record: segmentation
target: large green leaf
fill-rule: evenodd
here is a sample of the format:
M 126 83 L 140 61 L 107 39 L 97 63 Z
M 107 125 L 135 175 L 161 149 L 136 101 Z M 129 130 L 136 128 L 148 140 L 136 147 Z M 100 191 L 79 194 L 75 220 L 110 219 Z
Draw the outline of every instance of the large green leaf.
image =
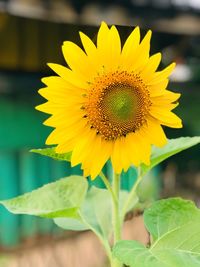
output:
M 165 200 L 161 200 L 158 202 L 153 203 L 151 207 L 144 212 L 144 219 L 145 225 L 149 232 L 150 232 L 154 239 L 158 239 L 168 231 L 170 231 L 177 227 L 180 227 L 185 224 L 189 222 L 199 218 L 199 224 L 200 222 L 200 213 L 199 209 L 195 206 L 193 202 L 179 198 L 173 198 Z
M 149 210 L 147 210 L 144 218 L 151 235 L 153 234 L 155 239 L 153 244 L 148 248 L 136 241 L 121 241 L 116 244 L 113 251 L 114 256 L 118 258 L 118 260 L 129 266 L 134 267 L 196 267 L 200 266 L 200 211 L 190 202 L 175 198 L 175 199 L 164 200 L 156 202 Z M 191 209 L 191 216 L 189 216 L 189 212 Z M 176 209 L 176 215 L 174 214 Z M 170 212 L 172 213 L 170 217 Z
M 52 183 L 50 183 L 38 189 L 31 192 L 15 198 L 7 200 L 1 201 L 0 202 L 3 205 L 11 212 L 17 214 L 26 214 L 33 215 L 50 218 L 63 217 L 77 217 L 77 211 L 81 205 L 85 197 L 87 191 L 88 185 L 87 181 L 84 177 L 80 176 L 69 176 L 71 177 L 64 178 Z
M 153 147 L 151 157 L 150 165 L 148 166 L 147 166 L 143 164 L 141 166 L 142 174 L 144 174 L 157 165 L 161 162 L 170 157 L 173 155 L 174 155 L 195 145 L 200 143 L 200 136 L 196 136 L 198 137 L 182 137 L 168 140 L 168 143 L 162 148 Z
M 136 241 L 127 241 L 123 240 L 123 241 L 118 242 L 114 249 L 114 256 L 118 258 L 118 260 L 131 267 L 200 267 L 200 254 L 192 251 L 182 249 L 178 247 L 168 248 L 168 247 L 149 249 L 143 245 Z
M 50 157 L 56 160 L 63 161 L 71 161 L 71 152 L 66 153 L 62 154 L 59 154 L 55 152 L 55 147 L 49 147 L 51 148 L 37 149 L 33 149 L 29 152 L 31 152 L 43 155 L 49 157 Z

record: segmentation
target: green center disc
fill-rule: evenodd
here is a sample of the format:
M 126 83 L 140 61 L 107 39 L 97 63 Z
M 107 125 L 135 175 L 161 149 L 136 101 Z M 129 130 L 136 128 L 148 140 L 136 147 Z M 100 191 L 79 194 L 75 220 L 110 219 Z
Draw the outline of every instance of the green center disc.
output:
M 110 122 L 121 123 L 126 123 L 134 120 L 137 110 L 138 105 L 137 102 L 137 96 L 134 91 L 133 88 L 127 85 L 123 85 L 119 84 L 112 87 L 109 87 L 106 92 L 102 101 L 102 108 L 103 112 L 106 117 L 110 118 Z

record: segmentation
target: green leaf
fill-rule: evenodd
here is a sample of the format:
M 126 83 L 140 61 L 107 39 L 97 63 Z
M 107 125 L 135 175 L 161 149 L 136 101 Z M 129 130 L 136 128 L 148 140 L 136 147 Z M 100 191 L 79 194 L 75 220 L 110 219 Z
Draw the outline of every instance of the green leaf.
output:
M 144 220 L 146 228 L 150 232 L 154 239 L 158 239 L 168 231 L 170 231 L 177 227 L 180 227 L 185 224 L 191 221 L 194 219 L 199 218 L 199 224 L 200 222 L 200 213 L 199 209 L 195 206 L 193 202 L 179 198 L 170 198 L 172 199 L 163 200 L 153 203 L 151 207 L 144 212 Z
M 49 157 L 50 157 L 56 160 L 63 161 L 71 161 L 71 155 L 72 153 L 70 152 L 62 154 L 59 154 L 55 152 L 55 147 L 49 147 L 51 148 L 37 149 L 33 149 L 29 151 L 35 153 L 39 154 Z
M 57 218 L 53 221 L 60 227 L 67 230 L 80 230 L 78 231 L 90 229 L 101 235 L 105 239 L 109 239 L 110 234 L 112 230 L 112 219 L 111 215 L 112 207 L 111 198 L 110 194 L 107 189 L 102 189 L 92 186 L 88 192 L 83 203 L 78 212 L 79 216 L 76 220 L 72 219 L 64 218 Z M 128 192 L 124 191 L 120 191 L 120 206 L 122 206 L 126 200 L 128 196 Z M 129 209 L 131 209 L 133 205 L 138 201 L 136 196 L 130 205 Z
M 68 217 L 77 218 L 77 211 L 81 205 L 83 201 L 87 191 L 88 185 L 87 181 L 84 177 L 80 176 L 69 176 L 71 177 L 64 178 L 52 183 L 50 183 L 38 189 L 31 192 L 15 198 L 8 200 L 0 201 L 0 203 L 6 207 L 10 212 L 17 214 L 24 214 L 33 215 L 50 218 L 63 217 Z
M 84 220 L 88 222 L 90 226 L 103 236 L 107 238 L 109 235 L 112 228 L 112 224 L 111 213 L 112 208 L 111 197 L 109 191 L 106 189 L 101 189 L 94 187 L 92 187 L 90 191 L 88 193 L 81 209 L 81 215 Z
M 176 198 L 174 199 L 162 200 L 154 203 L 150 209 L 145 212 L 144 221 L 145 219 L 145 225 L 147 225 L 151 235 L 154 235 L 154 243 L 148 248 L 136 241 L 121 241 L 117 243 L 113 250 L 114 256 L 118 258 L 119 261 L 131 267 L 196 267 L 200 266 L 200 210 L 196 208 L 192 202 Z
M 76 217 L 78 218 L 63 218 L 65 217 L 58 218 L 54 218 L 54 223 L 59 227 L 66 230 L 81 231 L 88 230 L 90 229 L 88 225 L 84 223 L 80 216 Z
M 94 186 L 92 187 L 91 187 L 87 194 L 83 203 L 79 210 L 79 218 L 75 221 L 74 222 L 64 218 L 59 218 L 54 220 L 55 223 L 62 228 L 66 229 L 77 230 L 83 230 L 90 229 L 94 230 L 100 234 L 105 237 L 108 237 L 109 234 L 111 229 L 112 229 L 111 224 L 112 219 L 111 218 L 111 200 L 110 193 L 105 189 L 99 189 Z
M 143 245 L 136 241 L 127 241 L 123 240 L 123 241 L 118 242 L 114 249 L 113 253 L 115 257 L 117 257 L 119 261 L 131 267 L 200 267 L 200 253 L 195 253 L 188 251 L 183 250 L 185 249 L 173 248 L 165 248 L 159 249 L 153 248 L 155 249 L 148 249 Z
M 161 162 L 170 157 L 182 151 L 187 149 L 200 143 L 200 136 L 196 136 L 198 137 L 182 137 L 168 140 L 168 143 L 162 148 L 153 147 L 151 158 L 151 161 L 149 166 L 147 166 L 143 164 L 141 166 L 141 170 L 143 175 L 149 171 L 151 169 L 157 165 Z

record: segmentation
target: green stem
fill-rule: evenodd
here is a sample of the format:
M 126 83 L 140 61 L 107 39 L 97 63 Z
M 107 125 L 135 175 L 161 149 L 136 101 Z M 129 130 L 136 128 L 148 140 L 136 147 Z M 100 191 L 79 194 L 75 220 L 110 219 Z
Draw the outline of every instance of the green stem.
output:
M 113 179 L 112 188 L 109 181 L 101 171 L 100 176 L 101 178 L 109 192 L 110 192 L 112 201 L 112 218 L 113 230 L 114 240 L 113 244 L 116 244 L 117 241 L 121 240 L 121 236 L 122 224 L 119 207 L 120 187 L 120 175 L 116 174 L 113 175 Z M 110 252 L 107 246 L 106 250 L 110 261 L 111 267 L 122 267 L 122 265 L 117 259 L 113 259 L 111 252 L 111 248 L 110 247 Z
M 113 213 L 112 211 L 113 221 L 114 240 L 114 244 L 119 240 L 121 239 L 121 223 L 119 209 L 119 204 L 120 186 L 120 175 L 117 174 L 113 175 L 113 179 L 112 188 L 108 180 L 103 173 L 102 171 L 100 174 L 100 175 L 103 181 L 106 186 L 112 197 L 112 205 Z
M 117 239 L 120 239 L 121 235 L 119 212 L 119 203 L 120 183 L 120 178 L 119 174 L 118 177 L 116 174 L 116 178 L 113 174 L 113 188 L 111 185 L 109 181 L 102 171 L 100 174 L 100 176 L 101 178 L 111 195 L 112 205 L 113 213 L 112 211 L 113 222 L 114 242 L 115 244 L 117 241 Z M 113 267 L 121 267 L 121 264 L 115 259 L 113 259 L 110 245 L 108 245 L 104 243 L 103 245 L 104 245 L 106 252 L 110 262 L 110 266 Z M 103 243 L 101 239 L 101 236 L 99 236 L 100 239 L 102 243 Z
M 121 239 L 121 224 L 119 208 L 119 203 L 120 185 L 120 175 L 116 174 L 115 174 L 113 178 L 113 190 L 115 197 L 116 201 L 113 201 L 113 221 L 114 239 L 114 244 Z
M 138 176 L 136 181 L 133 186 L 125 203 L 122 210 L 122 220 L 124 220 L 124 218 L 128 210 L 130 205 L 133 200 L 137 195 L 137 188 L 142 179 L 142 177 L 141 172 L 139 167 L 138 169 Z
M 115 196 L 115 200 L 117 201 L 113 201 L 113 207 L 112 216 L 113 222 L 114 240 L 114 245 L 120 240 L 121 240 L 122 222 L 121 222 L 119 206 L 120 188 L 120 175 L 116 174 L 113 177 L 113 191 Z M 114 259 L 113 260 L 111 266 L 112 267 L 121 267 L 122 265 L 118 260 Z
M 106 176 L 105 176 L 103 172 L 102 173 L 101 171 L 100 176 L 106 187 L 110 193 L 112 197 L 113 202 L 114 201 L 117 201 L 116 196 L 114 193 L 110 183 Z

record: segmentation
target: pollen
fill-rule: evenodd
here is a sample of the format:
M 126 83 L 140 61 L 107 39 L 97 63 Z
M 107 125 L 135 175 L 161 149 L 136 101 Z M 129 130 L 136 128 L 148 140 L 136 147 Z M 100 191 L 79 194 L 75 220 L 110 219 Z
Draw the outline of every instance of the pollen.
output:
M 101 135 L 106 140 L 114 140 L 122 136 L 126 136 L 128 133 L 135 132 L 144 124 L 146 123 L 146 118 L 151 104 L 148 90 L 147 88 L 138 75 L 124 71 L 121 72 L 117 71 L 116 72 L 102 76 L 96 78 L 89 91 L 87 99 L 87 102 L 84 107 L 85 114 L 84 115 L 92 129 L 96 130 L 96 133 Z

